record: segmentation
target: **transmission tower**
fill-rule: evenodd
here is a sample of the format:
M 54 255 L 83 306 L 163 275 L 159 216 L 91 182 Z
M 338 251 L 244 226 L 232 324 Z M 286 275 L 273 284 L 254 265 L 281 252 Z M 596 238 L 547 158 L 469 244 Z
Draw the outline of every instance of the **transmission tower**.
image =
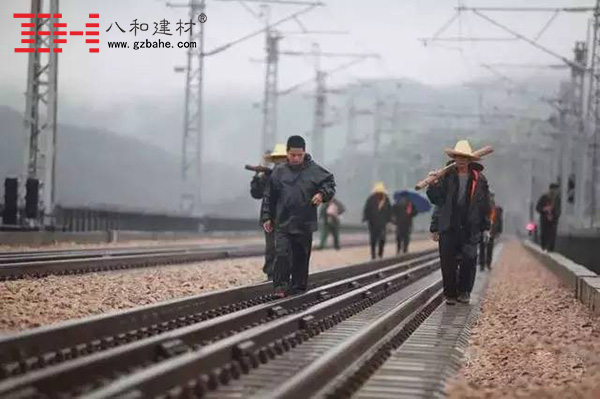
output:
M 263 108 L 263 120 L 262 143 L 262 148 L 263 152 L 271 149 L 275 145 L 277 132 L 277 102 L 278 76 L 279 42 L 282 37 L 275 30 L 268 28 L 266 32 L 266 69 Z
M 292 17 L 301 28 L 301 31 L 295 32 L 287 32 L 283 34 L 270 26 L 270 7 L 267 5 L 263 5 L 263 14 L 265 18 L 265 41 L 266 39 L 265 48 L 266 52 L 265 63 L 265 83 L 262 107 L 263 118 L 262 135 L 262 152 L 268 151 L 274 146 L 277 139 L 277 119 L 278 87 L 279 47 L 279 43 L 285 36 L 293 34 L 344 34 L 348 32 L 334 31 L 308 31 L 296 16 Z M 321 2 L 306 2 L 300 1 L 280 0 L 276 4 L 306 5 L 304 6 L 317 7 L 323 5 Z M 265 0 L 256 0 L 260 2 Z
M 42 224 L 47 225 L 54 223 L 51 218 L 53 214 L 56 196 L 55 190 L 56 162 L 57 104 L 58 54 L 56 50 L 57 46 L 52 39 L 56 30 L 55 25 L 58 21 L 59 0 L 51 0 L 46 2 L 39 0 L 31 0 L 32 21 L 35 33 L 30 48 L 37 49 L 29 53 L 27 79 L 26 103 L 24 121 L 24 126 L 28 140 L 25 151 L 25 157 L 26 169 L 23 177 L 40 180 L 40 194 L 39 207 L 43 212 Z M 38 31 L 50 31 L 49 35 L 38 35 Z M 40 49 L 49 49 L 48 52 L 41 52 Z M 50 18 L 41 18 L 44 14 Z
M 204 25 L 198 21 L 194 25 L 190 25 L 189 36 L 189 43 L 196 43 L 196 46 L 191 46 L 187 52 L 187 64 L 184 71 L 186 75 L 183 133 L 182 142 L 181 173 L 182 185 L 180 197 L 180 212 L 187 214 L 191 214 L 197 211 L 201 201 L 202 154 L 203 134 L 203 98 L 202 93 L 204 65 Z M 205 12 L 206 0 L 190 0 L 189 4 L 175 4 L 167 3 L 168 7 L 180 8 L 184 7 L 189 9 L 189 17 L 192 22 Z
M 369 58 L 378 58 L 379 54 L 365 53 L 339 53 L 321 52 L 317 43 L 313 43 L 312 51 L 308 52 L 292 51 L 283 51 L 279 54 L 290 56 L 313 56 L 315 63 L 315 78 L 307 81 L 302 82 L 280 92 L 279 95 L 287 94 L 300 87 L 308 83 L 315 82 L 315 107 L 313 121 L 313 128 L 311 133 L 312 149 L 312 153 L 317 161 L 324 162 L 325 153 L 324 136 L 324 131 L 331 124 L 326 119 L 327 94 L 341 94 L 343 90 L 327 89 L 326 79 L 328 76 L 346 69 Z M 340 65 L 330 70 L 325 71 L 321 69 L 321 57 L 332 58 L 351 58 L 349 62 Z
M 594 12 L 592 53 L 591 62 L 590 93 L 592 97 L 588 104 L 588 108 L 593 114 L 592 151 L 591 184 L 591 210 L 590 225 L 592 228 L 596 226 L 596 221 L 598 209 L 597 204 L 598 201 L 599 173 L 598 147 L 600 143 L 600 0 L 597 0 Z

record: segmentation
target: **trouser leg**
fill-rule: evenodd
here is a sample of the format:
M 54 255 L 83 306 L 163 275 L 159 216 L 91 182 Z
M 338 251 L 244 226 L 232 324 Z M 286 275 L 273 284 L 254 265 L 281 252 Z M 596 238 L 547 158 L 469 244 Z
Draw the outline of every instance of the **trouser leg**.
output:
M 493 255 L 494 243 L 494 238 L 490 236 L 486 250 L 486 258 L 487 256 L 486 262 L 486 266 L 487 266 L 489 270 L 491 267 Z
M 304 291 L 307 289 L 309 269 L 309 265 L 312 245 L 312 234 L 297 234 L 299 235 L 294 235 L 291 241 L 292 253 L 292 268 L 291 272 L 292 278 L 292 289 L 299 291 Z
M 276 255 L 274 268 L 273 283 L 275 289 L 286 289 L 289 287 L 290 279 L 292 255 L 292 249 L 291 236 L 285 232 L 275 231 L 275 245 Z
M 371 258 L 374 259 L 376 258 L 376 252 L 377 238 L 377 233 L 374 229 L 370 228 L 369 231 L 370 240 Z
M 439 244 L 440 259 L 443 282 L 443 289 L 445 297 L 453 298 L 457 298 L 457 289 L 456 285 L 457 279 L 457 262 L 456 258 L 457 252 L 457 243 L 455 233 L 451 232 L 447 232 L 440 235 Z
M 484 270 L 486 263 L 486 251 L 487 247 L 486 242 L 482 239 L 479 244 L 479 260 L 480 270 Z
M 404 245 L 403 252 L 406 253 L 408 252 L 408 249 L 410 241 L 410 232 L 407 232 L 404 237 Z
M 275 242 L 275 232 L 265 233 L 265 263 L 263 267 L 263 272 L 272 278 L 273 273 L 274 265 L 276 257 Z
M 401 233 L 397 232 L 396 237 L 397 250 L 397 254 L 399 254 L 401 252 L 402 248 L 402 242 L 403 242 L 402 238 Z
M 547 237 L 547 247 L 548 251 L 554 251 L 557 232 L 557 223 L 555 222 L 550 222 L 552 223 L 548 223 L 548 225 L 547 230 L 548 228 Z
M 479 241 L 472 237 L 466 239 L 459 244 L 461 257 L 458 273 L 458 284 L 457 289 L 458 293 L 470 293 L 474 284 L 476 274 L 477 252 L 477 245 Z
M 540 236 L 541 242 L 541 248 L 543 249 L 547 249 L 548 247 L 548 227 L 549 227 L 547 222 L 542 219 L 541 224 L 540 222 L 541 232 L 541 238 Z
M 320 243 L 319 248 L 322 249 L 326 246 L 326 242 L 329 234 L 329 228 L 327 224 L 323 224 L 322 227 L 321 232 Z
M 380 235 L 378 243 L 378 255 L 380 259 L 381 257 L 382 259 L 384 250 L 386 239 L 386 235 L 385 230 L 381 232 Z
M 332 232 L 334 243 L 334 248 L 339 250 L 340 248 L 340 239 L 339 241 L 340 235 L 340 226 L 336 224 L 337 225 L 332 226 Z
M 463 256 L 461 260 L 461 264 L 459 266 L 458 284 L 457 291 L 460 293 L 471 293 L 474 284 L 476 273 L 476 257 L 469 257 Z

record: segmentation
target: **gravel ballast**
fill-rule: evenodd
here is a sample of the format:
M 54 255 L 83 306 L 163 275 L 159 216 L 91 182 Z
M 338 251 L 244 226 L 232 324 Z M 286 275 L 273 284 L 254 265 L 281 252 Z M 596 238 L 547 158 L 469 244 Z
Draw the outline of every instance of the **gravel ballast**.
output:
M 45 278 L 0 282 L 0 333 L 4 333 L 56 323 L 61 321 L 143 305 L 165 300 L 198 294 L 203 292 L 234 287 L 265 281 L 262 271 L 264 257 L 247 257 L 249 258 L 226 259 L 186 265 L 160 267 L 70 276 L 50 276 Z M 321 251 L 314 251 L 311 260 L 311 272 L 363 262 L 369 259 L 369 247 L 359 246 L 336 251 L 329 249 Z M 413 242 L 410 247 L 413 252 L 435 247 L 435 243 L 426 240 Z M 389 244 L 386 249 L 386 256 L 395 255 L 395 248 Z
M 500 257 L 493 268 L 489 285 L 479 318 L 472 332 L 465 365 L 457 377 L 447 387 L 448 398 L 600 398 L 600 320 L 594 318 L 586 308 L 576 300 L 571 292 L 560 284 L 559 280 L 516 241 L 506 243 Z

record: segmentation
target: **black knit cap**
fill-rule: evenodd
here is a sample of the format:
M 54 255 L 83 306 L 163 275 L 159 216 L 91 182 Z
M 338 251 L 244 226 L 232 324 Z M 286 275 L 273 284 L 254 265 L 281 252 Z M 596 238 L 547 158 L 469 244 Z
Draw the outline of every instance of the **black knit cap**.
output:
M 551 183 L 549 187 L 551 189 L 558 189 L 560 186 L 556 183 Z
M 291 148 L 302 148 L 304 151 L 306 148 L 306 144 L 304 138 L 298 135 L 293 135 L 295 136 L 290 136 L 287 141 L 287 151 Z

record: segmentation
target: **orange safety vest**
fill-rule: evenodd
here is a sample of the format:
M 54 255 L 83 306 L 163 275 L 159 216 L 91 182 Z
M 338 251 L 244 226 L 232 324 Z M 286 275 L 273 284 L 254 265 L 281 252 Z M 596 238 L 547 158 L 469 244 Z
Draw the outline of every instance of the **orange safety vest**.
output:
M 475 193 L 478 182 L 478 181 L 480 174 L 478 171 L 474 170 L 473 171 L 473 179 L 470 194 L 470 199 L 471 201 Z

